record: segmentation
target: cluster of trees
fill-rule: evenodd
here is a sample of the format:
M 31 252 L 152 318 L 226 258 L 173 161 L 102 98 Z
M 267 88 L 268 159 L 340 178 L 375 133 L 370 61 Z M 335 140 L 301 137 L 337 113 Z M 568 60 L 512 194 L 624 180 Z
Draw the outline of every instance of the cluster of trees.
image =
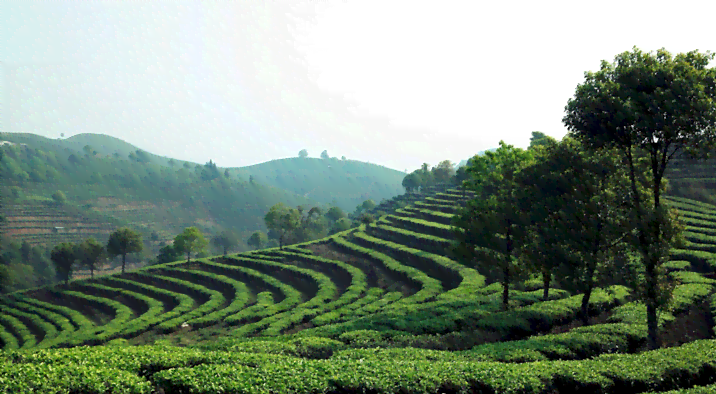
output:
M 50 259 L 50 248 L 42 246 L 34 246 L 25 241 L 21 243 L 14 242 L 9 238 L 4 236 L 0 236 L 0 293 L 16 291 L 39 286 L 50 284 L 55 282 L 55 274 L 53 265 Z
M 402 182 L 402 186 L 409 192 L 416 192 L 423 188 L 441 184 L 456 183 L 463 179 L 459 178 L 464 176 L 464 170 L 458 169 L 457 171 L 454 164 L 449 160 L 445 160 L 430 169 L 429 164 L 425 163 L 418 169 L 405 176 Z
M 305 158 L 308 157 L 308 151 L 305 149 L 301 149 L 303 150 L 299 151 L 299 155 L 297 155 L 301 158 Z M 326 150 L 325 150 L 321 153 L 320 157 L 325 160 L 330 159 L 330 157 Z M 342 155 L 341 160 L 345 161 L 347 157 L 343 156 Z
M 84 267 L 90 270 L 90 275 L 94 277 L 94 272 L 107 258 L 122 257 L 122 274 L 125 270 L 127 254 L 143 252 L 142 236 L 136 231 L 126 228 L 121 228 L 111 234 L 106 247 L 93 238 L 89 238 L 80 243 L 61 243 L 55 246 L 50 253 L 50 259 L 54 264 L 54 270 L 58 279 L 63 281 L 67 284 L 73 273 L 78 267 Z M 205 257 L 209 254 L 206 250 L 209 242 L 197 227 L 188 227 L 174 238 L 173 242 L 164 246 L 152 264 L 161 264 L 181 260 L 185 255 L 188 263 L 192 256 L 199 257 Z M 214 236 L 211 240 L 212 245 L 223 250 L 224 255 L 239 245 L 239 238 L 234 232 L 226 231 Z
M 462 183 L 478 195 L 454 219 L 457 240 L 451 249 L 452 256 L 464 262 L 473 262 L 494 273 L 503 286 L 503 306 L 509 308 L 509 284 L 528 272 L 542 274 L 546 297 L 551 280 L 583 293 L 582 318 L 587 322 L 589 297 L 596 286 L 615 283 L 627 284 L 646 306 L 650 349 L 658 348 L 657 310 L 668 304 L 673 286 L 664 268 L 671 248 L 681 246 L 683 227 L 675 210 L 668 209 L 661 199 L 666 189 L 665 171 L 675 152 L 684 151 L 694 158 L 705 157 L 716 144 L 716 70 L 705 68 L 714 55 L 691 52 L 673 57 L 663 49 L 654 54 L 635 49 L 617 56 L 614 64 L 602 62 L 600 71 L 585 73 L 585 82 L 577 87 L 575 95 L 568 103 L 563 121 L 570 132 L 560 143 L 534 132 L 530 148 L 523 150 L 501 142 L 498 150 L 471 158 L 466 169 L 468 179 Z
M 210 241 L 206 239 L 201 231 L 195 227 L 189 227 L 175 237 L 172 244 L 168 244 L 161 248 L 156 260 L 152 263 L 161 264 L 176 261 L 182 258 L 185 253 L 188 263 L 193 253 L 198 258 L 209 256 L 206 248 L 209 244 L 222 251 L 223 255 L 227 255 L 230 251 L 235 249 L 239 246 L 240 242 L 239 236 L 233 231 L 229 230 L 225 230 L 220 233 L 213 236 Z
M 126 264 L 126 254 L 141 252 L 144 245 L 140 234 L 128 228 L 121 228 L 110 234 L 106 247 L 93 238 L 89 238 L 80 243 L 63 242 L 57 245 L 52 249 L 50 258 L 54 264 L 58 279 L 68 283 L 76 267 L 81 266 L 89 269 L 93 278 L 95 269 L 107 258 L 122 257 L 122 273 L 124 273 Z
M 252 247 L 260 248 L 273 240 L 278 241 L 278 245 L 282 249 L 283 245 L 304 242 L 320 238 L 350 229 L 353 224 L 341 208 L 334 206 L 325 211 L 318 207 L 313 207 L 308 210 L 303 205 L 293 208 L 281 203 L 276 203 L 263 218 L 269 231 L 268 235 L 256 231 L 247 242 Z

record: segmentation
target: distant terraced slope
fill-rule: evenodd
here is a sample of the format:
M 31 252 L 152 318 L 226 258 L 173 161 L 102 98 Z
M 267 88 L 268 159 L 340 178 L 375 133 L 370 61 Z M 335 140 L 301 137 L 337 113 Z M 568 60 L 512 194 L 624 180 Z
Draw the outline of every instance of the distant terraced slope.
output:
M 645 306 L 631 301 L 628 290 L 620 286 L 596 290 L 591 299 L 592 326 L 581 327 L 577 320 L 582 297 L 554 288 L 548 301 L 542 301 L 538 281 L 530 280 L 513 288 L 511 311 L 500 310 L 500 285 L 486 283 L 484 275 L 449 258 L 445 250 L 451 241 L 450 219 L 465 200 L 461 191 L 447 189 L 383 216 L 371 224 L 302 245 L 162 265 L 94 280 L 72 281 L 68 289 L 61 285 L 0 297 L 0 340 L 5 349 L 20 349 L 11 362 L 0 369 L 0 380 L 26 370 L 45 376 L 41 382 L 22 381 L 37 392 L 49 392 L 43 384 L 101 393 L 97 387 L 129 387 L 136 392 L 190 392 L 213 393 L 246 392 L 259 386 L 278 392 L 458 392 L 458 388 L 478 392 L 567 393 L 588 386 L 592 392 L 616 392 L 628 386 L 633 393 L 710 385 L 709 374 L 716 369 L 716 341 L 705 340 L 679 346 L 683 338 L 668 339 L 671 349 L 635 354 L 646 341 Z M 716 307 L 715 280 L 706 277 L 716 269 L 716 207 L 686 199 L 667 198 L 679 210 L 687 225 L 687 247 L 673 251 L 669 267 L 672 277 L 679 280 L 670 309 L 661 314 L 659 323 L 665 333 L 677 332 L 686 321 L 696 322 L 709 332 L 690 331 L 692 338 L 710 338 Z M 179 341 L 192 338 L 201 344 L 193 349 L 169 348 L 165 345 L 130 347 L 101 347 L 60 350 L 36 350 L 85 344 L 97 345 L 121 337 L 133 343 L 151 343 L 159 337 Z M 76 360 L 95 360 L 91 367 L 78 364 Z M 105 385 L 89 386 L 92 381 L 103 381 Z
M 74 214 L 61 208 L 48 205 L 16 205 L 5 208 L 4 213 L 6 220 L 0 227 L 3 234 L 17 239 L 21 239 L 33 245 L 45 244 L 52 245 L 62 242 L 79 242 L 87 238 L 92 237 L 104 243 L 115 226 L 105 220 L 94 220 L 85 216 Z

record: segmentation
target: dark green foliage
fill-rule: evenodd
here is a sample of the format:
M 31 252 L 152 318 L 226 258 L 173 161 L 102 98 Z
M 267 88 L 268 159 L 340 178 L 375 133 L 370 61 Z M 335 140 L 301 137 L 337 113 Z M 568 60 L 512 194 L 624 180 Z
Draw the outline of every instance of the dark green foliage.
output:
M 52 199 L 58 204 L 63 204 L 68 200 L 63 192 L 58 190 L 54 194 L 53 192 Z
M 509 308 L 509 287 L 521 271 L 518 259 L 522 240 L 525 235 L 525 227 L 530 223 L 517 204 L 520 196 L 517 181 L 518 173 L 529 164 L 532 156 L 529 152 L 516 148 L 501 141 L 499 149 L 471 159 L 466 170 L 470 177 L 465 184 L 478 195 L 468 202 L 466 207 L 460 209 L 453 220 L 455 240 L 451 253 L 459 262 L 471 265 L 477 263 L 485 270 L 496 270 L 503 287 L 503 309 Z
M 122 256 L 122 274 L 125 270 L 126 260 L 126 254 L 141 252 L 143 249 L 143 243 L 141 239 L 141 235 L 135 231 L 127 228 L 122 228 L 117 230 L 110 235 L 106 249 L 109 256 L 112 257 L 120 255 Z
M 181 253 L 176 250 L 173 245 L 166 245 L 161 248 L 157 257 L 156 258 L 156 264 L 163 264 L 175 261 L 181 259 Z
M 239 243 L 238 235 L 232 231 L 222 231 L 222 233 L 214 236 L 212 239 L 212 243 L 215 247 L 223 249 L 223 254 L 226 255 L 229 250 L 235 248 Z
M 107 256 L 106 255 L 105 247 L 93 238 L 88 238 L 77 246 L 77 258 L 79 261 L 80 265 L 90 269 L 92 278 L 98 263 Z
M 662 203 L 661 198 L 666 186 L 665 171 L 674 154 L 679 151 L 688 153 L 692 158 L 706 157 L 716 144 L 716 68 L 706 68 L 715 54 L 693 51 L 673 56 L 663 48 L 654 53 L 645 53 L 634 47 L 632 51 L 617 55 L 613 64 L 603 60 L 599 71 L 585 73 L 585 82 L 577 86 L 574 97 L 568 101 L 563 121 L 572 134 L 590 148 L 596 150 L 606 147 L 614 147 L 622 153 L 622 160 L 631 181 L 632 211 L 638 234 L 632 243 L 641 255 L 643 280 L 640 284 L 640 296 L 648 306 L 649 348 L 658 348 L 657 313 L 661 301 L 668 298 L 662 290 L 668 290 L 661 283 L 666 272 L 662 267 L 668 258 L 670 248 L 676 243 L 680 230 L 676 217 Z M 645 175 L 647 182 L 645 193 L 639 191 L 639 166 L 643 165 L 650 170 Z
M 264 247 L 267 243 L 268 242 L 268 238 L 266 234 L 258 231 L 253 233 L 249 239 L 247 240 L 247 244 L 252 247 L 256 249 L 260 249 Z
M 199 229 L 193 226 L 191 227 L 185 228 L 183 232 L 175 237 L 174 242 L 174 249 L 180 253 L 186 253 L 187 258 L 187 262 L 189 262 L 191 257 L 191 253 L 198 253 L 204 250 L 208 243 Z
M 77 252 L 76 245 L 69 243 L 61 243 L 52 250 L 51 257 L 52 260 L 55 265 L 55 269 L 59 279 L 65 281 L 66 286 L 67 285 L 71 276 L 77 256 Z

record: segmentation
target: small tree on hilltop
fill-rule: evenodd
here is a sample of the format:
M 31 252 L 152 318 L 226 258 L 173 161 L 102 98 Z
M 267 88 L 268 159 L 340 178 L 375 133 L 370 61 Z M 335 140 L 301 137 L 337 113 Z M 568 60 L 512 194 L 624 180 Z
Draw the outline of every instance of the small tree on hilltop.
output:
M 299 153 L 299 157 L 302 158 L 306 158 L 308 155 L 308 153 L 306 149 L 302 149 Z
M 114 257 L 120 255 L 122 256 L 122 273 L 125 273 L 126 257 L 127 254 L 141 252 L 143 249 L 143 243 L 140 234 L 128 228 L 121 228 L 112 233 L 109 238 L 107 246 L 107 252 L 110 257 Z
M 174 246 L 175 250 L 181 253 L 187 253 L 187 262 L 190 261 L 191 252 L 197 252 L 204 249 L 208 245 L 208 241 L 204 237 L 200 230 L 195 227 L 188 227 L 180 234 L 175 237 Z
M 324 159 L 329 159 L 329 154 L 328 156 L 327 150 L 324 150 L 321 154 L 321 158 Z

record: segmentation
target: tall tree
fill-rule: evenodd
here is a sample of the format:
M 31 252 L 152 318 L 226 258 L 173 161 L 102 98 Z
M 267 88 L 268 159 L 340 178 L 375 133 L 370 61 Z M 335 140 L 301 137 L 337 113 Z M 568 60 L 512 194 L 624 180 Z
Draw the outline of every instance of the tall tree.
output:
M 458 212 L 453 220 L 456 239 L 449 252 L 460 261 L 466 263 L 476 262 L 484 269 L 498 269 L 500 273 L 500 281 L 503 287 L 503 307 L 506 311 L 509 307 L 509 286 L 519 272 L 518 257 L 520 248 L 519 241 L 524 236 L 525 219 L 517 204 L 519 196 L 516 175 L 531 162 L 531 153 L 500 141 L 500 148 L 493 152 L 487 152 L 481 156 L 476 156 L 471 159 L 467 169 L 470 179 L 466 182 L 468 187 L 478 195 L 469 201 L 466 206 Z
M 74 244 L 70 243 L 60 243 L 54 247 L 51 253 L 51 259 L 55 265 L 55 270 L 59 279 L 65 281 L 65 285 L 68 286 L 69 280 L 72 274 L 76 257 L 76 248 Z
M 125 273 L 126 257 L 127 254 L 141 252 L 143 249 L 143 243 L 140 234 L 128 228 L 121 228 L 110 234 L 106 250 L 108 255 L 113 258 L 114 257 L 120 255 L 122 256 L 122 273 Z
M 81 265 L 90 269 L 92 278 L 97 265 L 106 255 L 105 249 L 103 245 L 93 238 L 88 238 L 77 246 L 78 255 L 77 257 L 79 260 Z
M 638 231 L 633 245 L 640 251 L 643 281 L 638 287 L 639 293 L 647 308 L 648 345 L 651 350 L 659 347 L 657 311 L 665 297 L 660 284 L 665 274 L 663 265 L 668 259 L 669 251 L 678 238 L 679 228 L 675 215 L 662 204 L 661 197 L 665 184 L 664 173 L 674 155 L 681 150 L 693 158 L 705 158 L 716 142 L 716 69 L 706 67 L 715 54 L 693 51 L 673 56 L 663 49 L 648 54 L 634 47 L 632 51 L 623 52 L 615 57 L 614 64 L 603 60 L 599 71 L 585 73 L 585 81 L 577 86 L 575 94 L 568 102 L 563 120 L 571 134 L 593 149 L 612 146 L 620 150 L 630 178 L 634 218 Z M 649 165 L 648 193 L 639 192 L 637 168 L 642 157 Z
M 528 243 L 528 254 L 536 268 L 543 274 L 546 298 L 550 275 L 558 268 L 562 277 L 561 284 L 569 290 L 582 292 L 581 319 L 588 324 L 588 308 L 592 292 L 597 287 L 618 254 L 625 253 L 626 240 L 633 232 L 628 195 L 628 179 L 619 162 L 617 152 L 606 150 L 599 152 L 589 152 L 577 141 L 567 135 L 560 143 L 544 145 L 545 149 L 537 151 L 538 160 L 521 172 L 520 181 L 523 197 L 521 210 L 531 216 L 533 223 L 530 227 L 532 242 Z
M 187 254 L 187 262 L 190 262 L 191 252 L 198 252 L 204 249 L 208 244 L 208 242 L 198 228 L 192 226 L 184 229 L 184 231 L 176 236 L 174 242 L 174 247 L 177 252 Z
M 282 250 L 285 237 L 297 229 L 301 223 L 301 216 L 298 210 L 288 207 L 282 203 L 278 203 L 271 207 L 269 211 L 264 218 L 266 225 L 269 229 L 275 231 L 279 236 L 279 245 Z
M 251 235 L 247 241 L 247 244 L 252 247 L 256 249 L 260 249 L 267 244 L 268 240 L 268 238 L 266 234 L 262 232 L 258 231 L 256 231 Z
M 232 231 L 223 231 L 221 234 L 215 235 L 212 239 L 212 244 L 216 247 L 223 248 L 223 255 L 226 256 L 228 250 L 234 248 L 238 245 L 239 241 L 238 236 Z

